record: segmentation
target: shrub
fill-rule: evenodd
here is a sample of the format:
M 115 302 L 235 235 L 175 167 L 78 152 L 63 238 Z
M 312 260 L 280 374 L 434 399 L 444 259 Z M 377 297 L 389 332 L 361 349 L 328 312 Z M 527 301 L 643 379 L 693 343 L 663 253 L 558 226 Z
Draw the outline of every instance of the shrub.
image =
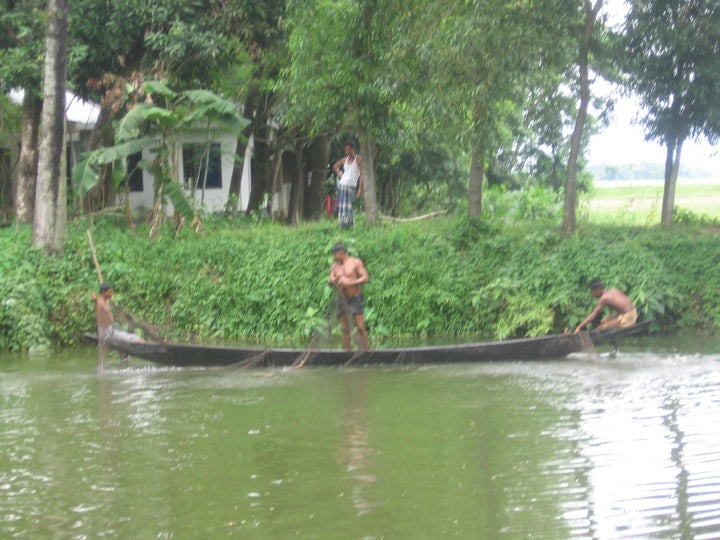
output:
M 343 240 L 352 254 L 362 257 L 371 276 L 365 288 L 367 322 L 376 345 L 389 338 L 448 336 L 509 338 L 558 332 L 575 325 L 586 316 L 595 303 L 586 286 L 595 277 L 627 291 L 644 318 L 653 318 L 665 331 L 717 331 L 720 326 L 720 238 L 695 225 L 665 233 L 656 228 L 633 228 L 625 226 L 595 226 L 567 238 L 548 225 L 546 212 L 540 211 L 520 222 L 506 221 L 506 214 L 475 220 L 464 217 L 443 217 L 408 223 L 383 223 L 369 228 L 361 222 L 353 229 L 339 232 L 333 219 L 291 228 L 264 221 L 216 221 L 202 233 L 183 230 L 177 239 L 169 224 L 151 241 L 143 224 L 135 231 L 120 231 L 111 220 L 76 220 L 70 226 L 63 257 L 48 257 L 30 247 L 29 228 L 0 230 L 0 348 L 15 350 L 74 343 L 95 326 L 91 296 L 98 283 L 85 234 L 91 225 L 103 276 L 115 286 L 117 307 L 133 313 L 133 319 L 177 340 L 237 340 L 275 345 L 305 343 L 331 328 L 337 334 L 332 290 L 327 286 L 332 244 Z

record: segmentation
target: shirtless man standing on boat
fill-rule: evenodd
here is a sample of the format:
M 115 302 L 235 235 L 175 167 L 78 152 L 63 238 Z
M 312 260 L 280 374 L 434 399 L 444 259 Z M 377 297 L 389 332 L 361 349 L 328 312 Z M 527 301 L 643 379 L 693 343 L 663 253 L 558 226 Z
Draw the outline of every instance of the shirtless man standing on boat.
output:
M 351 351 L 351 328 L 349 319 L 351 314 L 360 335 L 362 350 L 369 350 L 368 334 L 364 322 L 364 302 L 361 290 L 361 285 L 369 281 L 369 275 L 361 259 L 349 256 L 344 245 L 336 244 L 332 249 L 334 261 L 330 268 L 329 285 L 337 288 L 338 295 L 337 304 L 338 317 L 341 321 L 343 332 L 343 345 L 346 350 Z
M 98 328 L 98 340 L 99 350 L 97 372 L 103 371 L 103 364 L 105 348 L 107 342 L 112 341 L 128 343 L 142 343 L 146 342 L 137 335 L 133 333 L 126 332 L 115 327 L 114 320 L 110 305 L 110 301 L 114 293 L 113 287 L 108 283 L 102 283 L 99 288 L 99 295 L 92 292 L 92 298 L 95 303 L 95 310 Z M 127 362 L 127 356 L 122 356 L 123 363 Z
M 603 284 L 600 280 L 595 280 L 589 284 L 592 295 L 598 299 L 598 304 L 590 314 L 576 328 L 574 333 L 578 333 L 590 323 L 598 317 L 605 306 L 615 310 L 617 314 L 602 319 L 597 329 L 602 330 L 614 328 L 624 328 L 632 326 L 637 322 L 637 312 L 630 298 L 617 288 L 610 289 L 606 290 Z

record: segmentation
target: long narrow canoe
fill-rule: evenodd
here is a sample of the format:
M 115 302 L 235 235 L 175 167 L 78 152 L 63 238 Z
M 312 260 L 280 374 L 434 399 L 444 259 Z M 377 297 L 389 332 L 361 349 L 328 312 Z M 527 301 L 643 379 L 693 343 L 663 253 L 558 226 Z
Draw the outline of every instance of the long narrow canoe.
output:
M 574 353 L 590 350 L 595 346 L 612 343 L 619 339 L 646 332 L 651 322 L 647 321 L 629 328 L 554 335 L 539 337 L 453 345 L 373 349 L 366 351 L 347 351 L 336 349 L 251 348 L 156 342 L 130 344 L 111 342 L 107 346 L 121 353 L 167 366 L 186 367 L 194 366 L 211 367 L 233 366 L 244 367 L 267 366 L 324 366 L 410 364 L 434 364 L 526 360 L 558 359 Z M 97 341 L 96 335 L 86 334 L 87 339 Z

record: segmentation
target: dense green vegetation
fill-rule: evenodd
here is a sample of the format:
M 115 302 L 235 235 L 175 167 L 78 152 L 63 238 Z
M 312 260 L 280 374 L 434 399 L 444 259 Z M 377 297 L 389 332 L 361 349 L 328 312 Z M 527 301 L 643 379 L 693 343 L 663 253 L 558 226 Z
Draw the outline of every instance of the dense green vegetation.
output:
M 193 340 L 315 343 L 327 330 L 334 298 L 326 284 L 330 246 L 340 238 L 365 260 L 373 280 L 367 285 L 367 319 L 375 344 L 405 338 L 501 338 L 552 333 L 575 325 L 594 304 L 585 285 L 595 276 L 628 291 L 642 312 L 662 330 L 717 331 L 719 323 L 717 189 L 696 185 L 690 195 L 677 185 L 682 145 L 687 139 L 717 139 L 720 133 L 719 70 L 712 54 L 720 42 L 720 10 L 716 1 L 630 2 L 622 26 L 607 25 L 608 6 L 599 1 L 473 2 L 291 1 L 229 0 L 209 8 L 197 0 L 100 2 L 46 2 L 0 2 L 0 89 L 24 88 L 22 112 L 0 101 L 0 135 L 24 133 L 16 183 L 8 182 L 8 151 L 0 175 L 0 211 L 16 224 L 0 232 L 0 350 L 71 344 L 94 325 L 90 292 L 98 286 L 85 233 L 92 229 L 105 277 L 116 285 L 118 304 L 168 337 Z M 647 138 L 662 143 L 668 157 L 665 168 L 631 167 L 632 178 L 663 177 L 664 190 L 606 191 L 603 199 L 585 191 L 590 181 L 583 154 L 589 137 L 603 122 L 586 116 L 592 97 L 595 110 L 609 112 L 609 104 L 593 94 L 590 82 L 598 76 L 619 83 L 619 90 L 635 92 L 646 111 L 641 119 Z M 103 112 L 84 149 L 91 151 L 66 199 L 59 142 L 48 160 L 38 158 L 38 141 L 47 139 L 49 122 L 40 123 L 42 97 L 64 96 L 64 83 L 41 92 L 40 57 L 54 58 L 74 92 L 103 104 Z M 180 127 L 211 132 L 228 121 L 237 139 L 227 211 L 233 218 L 208 217 L 202 204 L 186 198 L 177 173 Z M 160 138 L 156 157 L 138 162 L 153 175 L 155 188 L 190 223 L 203 216 L 204 230 L 198 234 L 185 229 L 177 237 L 168 222 L 155 235 L 109 214 L 126 182 L 126 158 Z M 363 156 L 364 194 L 355 207 L 365 212 L 357 228 L 340 236 L 333 221 L 320 219 L 329 163 L 339 155 L 338 144 L 347 137 L 356 138 Z M 237 209 L 243 161 L 251 135 L 254 155 L 247 205 Z M 416 222 L 381 221 L 381 216 L 411 216 L 433 211 L 447 212 L 445 217 Z M 69 15 L 69 29 L 45 51 L 54 24 Z M 288 208 L 267 206 L 288 187 Z M 666 236 L 654 227 L 659 220 L 669 232 L 674 221 L 680 229 Z M 66 201 L 75 219 L 65 236 Z M 293 227 L 263 220 L 265 212 Z M 335 31 L 333 20 L 354 32 Z M 605 171 L 607 178 L 618 177 L 620 169 Z M 60 121 L 53 134 L 62 141 Z
M 330 261 L 329 249 L 338 239 L 346 242 L 352 253 L 364 259 L 372 280 L 365 287 L 367 302 L 366 316 L 375 346 L 405 337 L 440 337 L 451 340 L 474 337 L 501 338 L 558 332 L 579 322 L 594 305 L 585 285 L 596 276 L 629 292 L 644 318 L 654 318 L 659 331 L 716 332 L 720 327 L 720 240 L 715 229 L 687 219 L 670 234 L 655 228 L 606 225 L 581 226 L 575 236 L 560 235 L 561 203 L 542 190 L 507 194 L 491 191 L 486 202 L 493 215 L 481 221 L 451 216 L 406 223 L 385 222 L 371 229 L 360 224 L 351 232 L 338 233 L 334 219 L 291 228 L 249 217 L 234 221 L 208 219 L 202 234 L 184 230 L 177 239 L 169 226 L 151 240 L 145 227 L 123 232 L 124 218 L 81 219 L 71 223 L 63 257 L 47 257 L 41 250 L 30 248 L 30 227 L 1 229 L 0 239 L 0 349 L 19 349 L 72 344 L 95 326 L 90 294 L 98 285 L 85 231 L 91 229 L 104 277 L 116 287 L 116 303 L 134 314 L 137 321 L 152 321 L 168 338 L 197 340 L 311 344 L 315 333 L 326 336 L 332 308 L 331 290 L 326 284 Z
M 270 199 L 275 217 L 293 223 L 320 218 L 328 163 L 340 157 L 330 149 L 350 136 L 357 141 L 363 160 L 363 205 L 369 225 L 384 215 L 400 216 L 463 207 L 472 218 L 483 215 L 484 186 L 502 184 L 509 188 L 552 187 L 565 195 L 564 232 L 575 231 L 577 197 L 588 184 L 585 146 L 612 114 L 612 95 L 633 93 L 643 108 L 637 116 L 646 138 L 662 144 L 665 167 L 640 166 L 631 176 L 664 178 L 661 217 L 666 230 L 671 228 L 683 143 L 688 140 L 716 141 L 720 133 L 720 77 L 715 54 L 720 43 L 720 9 L 716 0 L 675 0 L 660 2 L 618 2 L 561 0 L 458 2 L 439 0 L 400 3 L 384 0 L 227 0 L 211 3 L 188 0 L 61 1 L 56 10 L 41 0 L 0 2 L 0 89 L 25 89 L 22 107 L 24 137 L 12 188 L 0 192 L 0 212 L 24 224 L 47 213 L 53 220 L 36 219 L 33 243 L 52 253 L 62 250 L 66 197 L 53 201 L 36 188 L 38 178 L 51 180 L 52 194 L 62 188 L 59 142 L 47 163 L 36 156 L 40 138 L 42 99 L 65 94 L 65 84 L 43 90 L 42 57 L 66 72 L 67 87 L 101 105 L 103 111 L 90 136 L 75 137 L 68 156 L 77 174 L 67 197 L 70 218 L 118 204 L 115 195 L 126 188 L 127 158 L 141 148 L 160 148 L 131 165 L 152 175 L 158 201 L 168 199 L 186 215 L 195 211 L 194 201 L 181 189 L 175 159 L 193 161 L 181 149 L 188 132 L 202 129 L 208 142 L 219 134 L 224 120 L 241 113 L 247 123 L 233 150 L 224 150 L 223 158 L 234 161 L 235 174 L 229 180 L 228 208 L 251 212 L 261 210 Z M 254 152 L 251 180 L 240 190 L 242 162 L 249 144 Z M 0 103 L 0 135 L 19 136 L 17 122 L 5 122 L 6 106 Z M 68 29 L 45 51 L 53 22 L 68 19 Z M 618 84 L 611 91 L 594 82 L 602 79 Z M 602 172 L 614 179 L 623 172 L 616 168 Z M 353 31 L 335 31 L 338 22 Z

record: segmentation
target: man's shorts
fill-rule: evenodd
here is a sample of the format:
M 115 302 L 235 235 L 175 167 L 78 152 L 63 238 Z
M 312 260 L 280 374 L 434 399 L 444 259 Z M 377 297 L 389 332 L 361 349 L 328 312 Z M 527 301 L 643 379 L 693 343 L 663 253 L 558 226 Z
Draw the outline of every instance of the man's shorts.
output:
M 337 305 L 337 311 L 338 317 L 342 317 L 344 315 L 349 315 L 362 314 L 364 311 L 364 300 L 361 293 L 353 297 L 349 298 L 338 296 Z
M 623 314 L 617 314 L 604 318 L 596 329 L 601 330 L 616 328 L 627 328 L 635 325 L 637 320 L 637 313 L 636 308 Z
M 135 343 L 139 342 L 140 338 L 137 334 L 126 332 L 115 327 L 114 325 L 110 327 L 104 328 L 99 330 L 98 336 L 101 343 L 109 342 L 124 343 Z
M 632 310 L 620 315 L 618 319 L 619 326 L 622 328 L 630 327 L 636 324 L 637 320 L 637 309 Z

